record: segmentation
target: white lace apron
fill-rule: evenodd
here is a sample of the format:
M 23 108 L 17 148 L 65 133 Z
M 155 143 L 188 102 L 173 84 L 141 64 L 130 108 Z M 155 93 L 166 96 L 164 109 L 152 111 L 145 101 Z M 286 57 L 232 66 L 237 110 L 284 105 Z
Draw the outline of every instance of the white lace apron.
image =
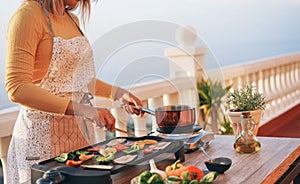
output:
M 93 123 L 89 122 L 85 123 L 82 117 L 76 116 L 60 116 L 36 110 L 32 110 L 22 107 L 18 116 L 14 129 L 13 134 L 8 153 L 8 184 L 30 183 L 31 175 L 31 164 L 56 156 L 61 153 L 66 152 L 86 146 L 94 141 Z M 85 36 L 78 36 L 71 39 L 64 39 L 60 37 L 55 37 L 52 30 L 52 25 L 48 14 L 45 10 L 49 22 L 50 30 L 53 35 L 53 46 L 51 62 L 47 73 L 42 80 L 39 86 L 54 94 L 80 102 L 85 103 L 89 103 L 88 95 L 90 92 L 87 86 L 95 80 L 95 72 L 92 51 L 91 47 Z

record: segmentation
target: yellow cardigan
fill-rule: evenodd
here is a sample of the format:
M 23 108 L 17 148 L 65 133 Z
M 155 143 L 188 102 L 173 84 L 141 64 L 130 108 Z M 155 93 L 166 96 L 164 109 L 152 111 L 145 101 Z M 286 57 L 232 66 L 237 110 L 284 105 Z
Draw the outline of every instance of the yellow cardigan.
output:
M 15 13 L 12 17 L 9 22 L 7 34 L 7 50 L 5 82 L 6 90 L 10 100 L 23 106 L 33 109 L 55 113 L 64 114 L 70 101 L 50 93 L 36 85 L 36 84 L 40 83 L 47 71 L 51 58 L 53 40 L 46 15 L 39 3 L 35 1 L 25 1 Z M 79 31 L 66 13 L 61 16 L 55 16 L 49 12 L 49 14 L 55 36 L 59 36 L 67 39 L 81 35 Z M 98 79 L 96 83 L 95 95 L 110 98 L 112 86 Z M 73 19 L 78 23 L 78 18 L 72 14 Z

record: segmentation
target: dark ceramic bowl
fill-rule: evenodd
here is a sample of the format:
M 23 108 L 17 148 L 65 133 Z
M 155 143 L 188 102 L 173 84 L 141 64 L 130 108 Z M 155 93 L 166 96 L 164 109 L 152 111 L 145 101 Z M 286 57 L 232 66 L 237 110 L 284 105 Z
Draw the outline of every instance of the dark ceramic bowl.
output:
M 205 164 L 209 171 L 214 171 L 220 174 L 222 174 L 227 170 L 229 169 L 232 163 L 232 160 L 228 158 L 222 157 L 218 157 L 220 158 L 216 158 L 210 161 L 211 160 L 205 161 Z

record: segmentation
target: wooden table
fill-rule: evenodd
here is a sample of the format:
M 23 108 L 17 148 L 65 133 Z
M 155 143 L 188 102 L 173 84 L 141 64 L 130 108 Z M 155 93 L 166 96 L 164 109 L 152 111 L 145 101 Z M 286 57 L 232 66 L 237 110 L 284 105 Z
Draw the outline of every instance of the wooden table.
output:
M 214 184 L 222 184 L 226 183 L 235 184 L 243 183 L 248 184 L 256 184 L 261 183 L 265 184 L 280 183 L 289 183 L 300 173 L 300 161 L 299 163 L 300 155 L 300 138 L 286 138 L 264 137 L 257 137 L 261 143 L 261 149 L 258 153 L 252 154 L 237 154 L 233 148 L 234 138 L 233 136 L 227 136 L 217 135 L 206 150 L 209 155 L 213 158 L 220 157 L 228 157 L 232 159 L 232 167 L 214 181 Z M 114 184 L 129 183 L 131 179 L 145 170 L 149 170 L 149 164 L 145 163 L 144 165 L 133 166 L 127 170 L 112 176 L 113 182 Z M 185 160 L 184 165 L 195 165 L 204 170 L 208 170 L 203 162 L 207 159 L 200 150 L 198 150 L 185 155 Z M 175 160 L 174 155 L 166 154 L 154 159 L 155 160 L 159 169 L 163 169 L 168 165 L 172 164 Z

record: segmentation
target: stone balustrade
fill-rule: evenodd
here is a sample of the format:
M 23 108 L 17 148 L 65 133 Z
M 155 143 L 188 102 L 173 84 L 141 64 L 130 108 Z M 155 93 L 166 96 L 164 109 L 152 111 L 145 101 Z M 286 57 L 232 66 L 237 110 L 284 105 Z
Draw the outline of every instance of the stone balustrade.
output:
M 300 52 L 280 56 L 272 58 L 268 58 L 252 62 L 221 68 L 222 75 L 225 85 L 233 84 L 232 89 L 240 87 L 246 83 L 248 83 L 256 86 L 258 91 L 262 93 L 266 96 L 266 108 L 263 114 L 260 125 L 261 126 L 285 112 L 296 105 L 300 103 Z M 162 81 L 145 84 L 140 85 L 131 89 L 133 93 L 140 97 L 148 107 L 154 109 L 159 106 L 174 104 L 187 104 L 193 106 L 197 106 L 197 99 L 190 97 L 192 96 L 196 97 L 195 90 L 195 84 L 189 83 L 195 79 L 188 76 L 175 78 L 169 81 Z M 152 131 L 156 131 L 156 123 L 154 118 L 152 118 Z M 210 76 L 214 76 L 215 70 L 206 71 Z M 197 74 L 193 76 L 200 77 Z M 183 96 L 185 95 L 189 96 L 186 98 Z M 203 75 L 203 71 L 199 70 Z M 186 55 L 186 57 L 192 57 L 187 55 Z M 184 57 L 182 54 L 181 59 Z
M 277 57 L 263 59 L 243 64 L 225 67 L 222 70 L 224 80 L 227 85 L 232 84 L 234 89 L 240 87 L 246 83 L 252 84 L 256 86 L 258 91 L 262 93 L 266 96 L 266 108 L 260 125 L 264 124 L 298 104 L 299 104 L 300 100 L 300 52 L 279 56 Z

